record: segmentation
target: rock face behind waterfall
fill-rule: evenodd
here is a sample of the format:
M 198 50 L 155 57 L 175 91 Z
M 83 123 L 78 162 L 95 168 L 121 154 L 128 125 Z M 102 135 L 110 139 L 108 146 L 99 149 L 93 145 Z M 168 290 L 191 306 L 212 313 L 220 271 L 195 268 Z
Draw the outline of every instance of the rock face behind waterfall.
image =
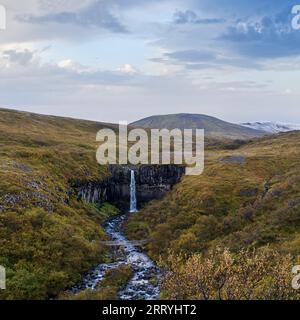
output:
M 78 193 L 78 197 L 89 203 L 111 202 L 123 210 L 129 210 L 130 196 L 131 170 L 134 170 L 136 182 L 137 198 L 138 203 L 142 205 L 142 204 L 155 199 L 161 199 L 174 185 L 178 183 L 185 172 L 185 168 L 181 166 L 171 165 L 155 165 L 127 166 L 113 165 L 110 168 L 111 176 L 104 181 L 94 182 L 83 184 L 78 183 L 75 187 Z

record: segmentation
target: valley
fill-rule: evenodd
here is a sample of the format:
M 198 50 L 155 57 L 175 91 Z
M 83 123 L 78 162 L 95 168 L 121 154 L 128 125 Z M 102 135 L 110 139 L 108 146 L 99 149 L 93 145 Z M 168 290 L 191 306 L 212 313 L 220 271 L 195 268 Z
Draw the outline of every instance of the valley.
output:
M 295 132 L 259 137 L 249 140 L 207 139 L 206 144 L 205 172 L 200 176 L 183 176 L 184 168 L 176 166 L 99 166 L 95 159 L 96 142 L 95 137 L 98 130 L 107 126 L 116 131 L 117 125 L 39 115 L 0 109 L 0 242 L 1 246 L 0 265 L 6 266 L 8 290 L 0 292 L 1 299 L 89 299 L 93 300 L 118 299 L 152 299 L 160 294 L 162 299 L 205 299 L 209 297 L 228 299 L 242 299 L 249 296 L 260 299 L 283 297 L 289 299 L 299 299 L 298 294 L 290 289 L 292 266 L 299 262 L 300 216 L 300 179 L 299 175 L 300 133 Z M 249 287 L 256 283 L 251 292 L 238 291 L 232 294 L 231 285 L 238 286 L 242 274 L 240 265 L 248 269 Z M 204 268 L 207 272 L 211 293 L 202 295 L 191 284 L 202 281 L 200 271 Z M 136 193 L 138 214 L 119 215 L 130 209 L 133 189 Z M 221 291 L 213 279 L 221 271 L 220 277 L 228 274 L 228 282 Z M 177 296 L 172 295 L 175 278 L 181 278 L 181 285 L 176 285 Z M 215 267 L 208 263 L 212 255 L 217 258 Z M 190 283 L 188 292 L 183 283 Z M 248 261 L 251 265 L 244 266 L 244 261 Z M 264 269 L 257 269 L 256 265 L 261 265 Z M 196 282 L 192 275 L 199 277 Z M 132 176 L 136 184 L 133 188 Z M 161 280 L 161 290 L 157 285 Z

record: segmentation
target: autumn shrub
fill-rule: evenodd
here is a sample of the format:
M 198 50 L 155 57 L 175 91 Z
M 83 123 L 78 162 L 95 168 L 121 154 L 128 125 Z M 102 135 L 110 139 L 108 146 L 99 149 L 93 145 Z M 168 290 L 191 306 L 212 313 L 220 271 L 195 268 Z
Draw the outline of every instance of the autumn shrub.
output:
M 97 212 L 83 204 L 77 204 L 80 209 L 76 210 L 67 206 L 62 207 L 60 212 L 50 214 L 39 208 L 27 210 L 22 213 L 10 212 L 0 213 L 0 244 L 1 248 L 0 257 L 0 262 L 7 270 L 7 290 L 0 291 L 0 299 L 20 299 L 25 300 L 53 298 L 61 291 L 79 281 L 82 273 L 86 272 L 96 264 L 105 260 L 108 253 L 105 247 L 100 243 L 107 238 L 100 226 L 101 219 L 97 220 Z
M 195 254 L 188 258 L 182 255 L 178 255 L 171 253 L 168 258 L 161 261 L 161 265 L 164 270 L 164 278 L 162 288 L 163 298 L 173 300 L 186 299 L 209 300 L 274 300 L 295 299 L 299 298 L 299 293 L 291 288 L 293 262 L 290 255 L 283 256 L 277 252 L 268 248 L 260 249 L 246 249 L 234 254 L 227 249 L 217 248 L 205 254 Z

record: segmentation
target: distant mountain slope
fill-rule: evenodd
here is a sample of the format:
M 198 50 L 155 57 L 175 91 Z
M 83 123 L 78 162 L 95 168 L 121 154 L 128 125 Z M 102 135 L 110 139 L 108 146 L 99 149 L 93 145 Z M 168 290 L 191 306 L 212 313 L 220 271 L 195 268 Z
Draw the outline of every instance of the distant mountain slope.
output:
M 290 124 L 278 122 L 249 122 L 247 123 L 243 123 L 240 125 L 253 129 L 263 131 L 270 133 L 274 133 L 287 132 L 291 131 L 300 130 L 300 123 L 299 125 L 295 124 Z
M 175 114 L 171 115 L 162 115 L 154 116 L 137 121 L 131 124 L 134 126 L 159 129 L 164 128 L 172 129 L 176 128 L 183 129 L 205 129 L 206 136 L 218 138 L 243 139 L 247 139 L 256 137 L 260 137 L 266 134 L 264 131 L 261 131 L 239 125 L 226 122 L 216 118 L 205 115 L 197 114 Z

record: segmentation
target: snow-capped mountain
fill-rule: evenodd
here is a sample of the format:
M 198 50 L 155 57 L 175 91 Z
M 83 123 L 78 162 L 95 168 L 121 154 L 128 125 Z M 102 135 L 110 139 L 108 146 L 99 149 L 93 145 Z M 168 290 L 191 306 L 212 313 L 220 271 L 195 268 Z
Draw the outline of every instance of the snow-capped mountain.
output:
M 271 133 L 290 132 L 288 131 L 300 130 L 300 123 L 299 125 L 295 124 L 291 124 L 276 122 L 250 122 L 248 123 L 242 123 L 241 125 L 246 127 Z

